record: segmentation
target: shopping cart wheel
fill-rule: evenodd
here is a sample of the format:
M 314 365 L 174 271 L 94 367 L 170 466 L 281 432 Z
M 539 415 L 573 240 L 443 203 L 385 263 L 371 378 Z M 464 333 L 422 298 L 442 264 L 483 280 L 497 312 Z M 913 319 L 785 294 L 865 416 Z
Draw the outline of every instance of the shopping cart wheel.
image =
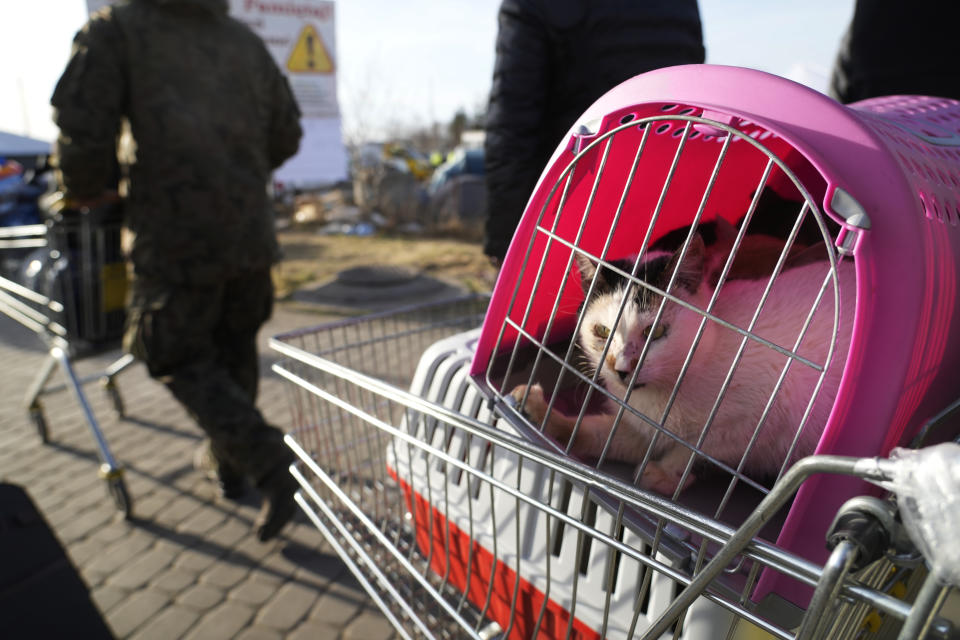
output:
M 107 376 L 102 379 L 101 383 L 105 392 L 112 403 L 116 412 L 119 417 L 123 418 L 125 409 L 122 398 L 117 387 L 117 386 L 111 377 Z
M 125 519 L 129 520 L 132 516 L 132 501 L 125 483 L 122 469 L 110 469 L 107 465 L 103 465 L 100 472 L 101 476 L 106 480 L 108 492 L 113 500 L 116 506 L 124 515 Z
M 42 443 L 46 444 L 49 443 L 49 439 L 47 425 L 42 407 L 39 403 L 34 403 L 29 409 L 29 416 L 35 427 L 41 439 Z

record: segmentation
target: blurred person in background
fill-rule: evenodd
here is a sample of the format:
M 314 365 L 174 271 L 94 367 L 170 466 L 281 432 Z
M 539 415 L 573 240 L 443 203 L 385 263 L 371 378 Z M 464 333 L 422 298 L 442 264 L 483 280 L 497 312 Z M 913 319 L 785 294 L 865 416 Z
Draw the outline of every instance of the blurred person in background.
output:
M 960 66 L 957 61 L 960 51 L 956 32 L 960 19 L 960 3 L 946 0 L 915 0 L 911 2 L 896 0 L 857 0 L 853 16 L 843 39 L 830 78 L 830 95 L 844 104 L 874 97 L 892 95 L 922 95 L 960 99 Z
M 74 39 L 72 55 L 51 99 L 60 133 L 56 149 L 58 176 L 68 209 L 94 208 L 122 196 L 133 271 L 124 345 L 188 409 L 210 440 L 204 455 L 227 497 L 240 497 L 249 478 L 264 496 L 255 528 L 262 542 L 274 537 L 293 516 L 296 483 L 287 470 L 293 455 L 282 441 L 282 432 L 267 423 L 255 405 L 259 377 L 256 334 L 273 310 L 271 267 L 279 255 L 267 186 L 272 171 L 297 151 L 301 137 L 300 112 L 288 84 L 259 37 L 228 14 L 228 0 L 122 0 L 95 13 Z M 124 178 L 119 180 L 117 145 L 122 128 L 128 128 L 133 143 Z
M 587 107 L 613 87 L 638 74 L 663 67 L 704 62 L 705 54 L 697 0 L 503 0 L 499 9 L 494 71 L 486 119 L 485 158 L 487 205 L 484 251 L 497 266 L 503 259 L 528 200 L 543 169 L 563 137 Z

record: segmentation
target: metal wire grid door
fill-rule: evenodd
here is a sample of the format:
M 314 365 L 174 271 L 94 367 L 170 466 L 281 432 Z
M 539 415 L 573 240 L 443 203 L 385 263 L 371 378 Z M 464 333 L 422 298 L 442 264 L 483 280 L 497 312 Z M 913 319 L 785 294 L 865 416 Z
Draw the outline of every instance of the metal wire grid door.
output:
M 529 299 L 518 299 L 516 288 L 495 351 L 499 352 L 509 343 L 504 337 L 510 331 L 519 335 L 505 355 L 490 361 L 486 380 L 497 395 L 505 398 L 518 381 L 529 385 L 547 378 L 556 389 L 573 384 L 582 398 L 572 437 L 562 445 L 568 453 L 594 395 L 616 404 L 620 411 L 602 454 L 593 465 L 603 468 L 607 450 L 625 413 L 656 430 L 646 454 L 633 472 L 633 482 L 639 483 L 659 439 L 671 439 L 690 451 L 684 480 L 696 464 L 706 464 L 729 476 L 726 488 L 706 513 L 717 519 L 723 518 L 740 484 L 764 496 L 772 483 L 761 483 L 744 472 L 745 465 L 791 368 L 808 368 L 817 374 L 816 382 L 775 480 L 783 476 L 836 353 L 834 340 L 819 360 L 800 355 L 800 348 L 815 312 L 825 306 L 831 315 L 832 334 L 836 339 L 840 317 L 838 271 L 853 238 L 841 233 L 835 242 L 812 196 L 788 167 L 768 149 L 743 130 L 691 115 L 632 120 L 589 143 L 569 164 L 544 205 L 522 269 L 534 282 Z M 659 322 L 668 303 L 679 305 L 702 316 L 700 323 L 662 415 L 644 415 L 631 406 L 628 398 L 615 396 L 600 382 L 600 370 L 586 371 L 577 364 L 582 355 L 576 340 L 565 341 L 554 331 L 564 287 L 570 283 L 565 280 L 557 291 L 539 284 L 548 260 L 566 261 L 566 272 L 574 268 L 577 253 L 632 282 L 636 289 L 661 297 L 653 327 Z M 727 258 L 723 261 L 714 292 L 705 308 L 694 307 L 676 295 L 675 272 L 665 290 L 642 279 L 641 266 L 651 244 L 662 207 L 690 138 L 700 133 L 694 125 L 702 125 L 714 132 L 716 155 L 710 176 L 679 251 L 681 261 L 690 249 L 731 144 L 738 142 L 749 145 L 767 158 Z M 778 257 L 763 276 L 766 286 L 748 324 L 739 327 L 712 313 L 715 304 L 729 276 L 774 169 L 785 174 L 803 200 L 797 203 Z M 780 353 L 783 363 L 740 461 L 734 465 L 712 456 L 703 445 L 746 348 L 758 344 Z M 819 231 L 823 265 L 821 285 L 814 299 L 803 310 L 805 318 L 793 343 L 777 344 L 753 331 L 773 286 L 788 264 L 802 228 L 812 228 Z M 702 337 L 710 322 L 740 335 L 740 345 L 696 442 L 685 442 L 665 426 Z M 612 262 L 607 253 L 631 189 L 640 181 L 636 171 L 651 135 L 666 135 L 678 140 L 664 183 L 643 188 L 661 190 L 646 229 L 634 229 L 641 243 L 630 271 Z M 619 199 L 619 204 L 599 255 L 585 250 L 580 243 L 590 223 L 594 196 L 604 178 L 608 155 L 620 132 L 638 128 L 643 132 Z M 566 207 L 568 188 L 582 158 L 593 152 L 601 155 L 585 210 Z M 555 296 L 543 336 L 533 335 L 524 324 L 537 295 Z M 574 236 L 558 234 L 556 229 L 565 215 L 580 220 Z M 627 386 L 629 390 L 642 366 L 651 342 L 648 338 Z M 538 235 L 546 245 L 538 260 L 530 257 Z M 551 205 L 557 207 L 551 223 L 543 225 L 544 215 Z M 622 317 L 630 295 L 620 298 L 617 321 Z M 569 390 L 550 394 L 548 413 L 561 396 Z M 611 331 L 599 359 L 606 359 L 613 337 Z M 580 332 L 583 315 L 579 315 L 573 328 L 574 337 Z M 585 298 L 590 298 L 596 284 L 591 282 Z M 683 480 L 671 497 L 679 499 Z

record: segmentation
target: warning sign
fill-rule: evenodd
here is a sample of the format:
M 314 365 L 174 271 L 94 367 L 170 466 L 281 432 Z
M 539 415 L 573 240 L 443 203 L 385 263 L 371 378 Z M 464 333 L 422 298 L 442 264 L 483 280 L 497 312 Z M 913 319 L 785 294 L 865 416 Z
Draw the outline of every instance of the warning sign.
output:
M 334 2 L 327 0 L 230 0 L 231 14 L 246 24 L 263 39 L 278 65 L 285 71 L 304 118 L 340 118 L 336 89 L 337 61 Z
M 298 153 L 274 173 L 275 179 L 287 185 L 308 188 L 312 185 L 332 183 L 347 178 L 348 157 L 342 138 L 340 113 L 337 95 L 337 76 L 339 65 L 336 46 L 335 3 L 329 0 L 229 0 L 232 15 L 245 23 L 263 39 L 275 61 L 285 72 L 302 113 L 301 123 L 304 133 Z
M 286 67 L 290 72 L 299 73 L 333 73 L 333 64 L 320 36 L 312 24 L 307 24 L 302 30 L 287 61 Z

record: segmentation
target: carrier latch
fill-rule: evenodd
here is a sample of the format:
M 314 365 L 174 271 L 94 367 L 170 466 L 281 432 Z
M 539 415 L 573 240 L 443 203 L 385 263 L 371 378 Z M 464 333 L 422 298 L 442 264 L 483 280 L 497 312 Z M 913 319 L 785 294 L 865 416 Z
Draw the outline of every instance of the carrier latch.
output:
M 830 206 L 833 213 L 842 218 L 844 222 L 837 237 L 836 246 L 839 253 L 843 255 L 854 255 L 862 233 L 871 229 L 871 221 L 863 206 L 851 195 L 842 188 L 836 187 L 831 197 Z
M 578 123 L 573 133 L 568 147 L 572 153 L 577 154 L 581 152 L 599 133 L 603 124 L 602 118 L 592 119 Z

